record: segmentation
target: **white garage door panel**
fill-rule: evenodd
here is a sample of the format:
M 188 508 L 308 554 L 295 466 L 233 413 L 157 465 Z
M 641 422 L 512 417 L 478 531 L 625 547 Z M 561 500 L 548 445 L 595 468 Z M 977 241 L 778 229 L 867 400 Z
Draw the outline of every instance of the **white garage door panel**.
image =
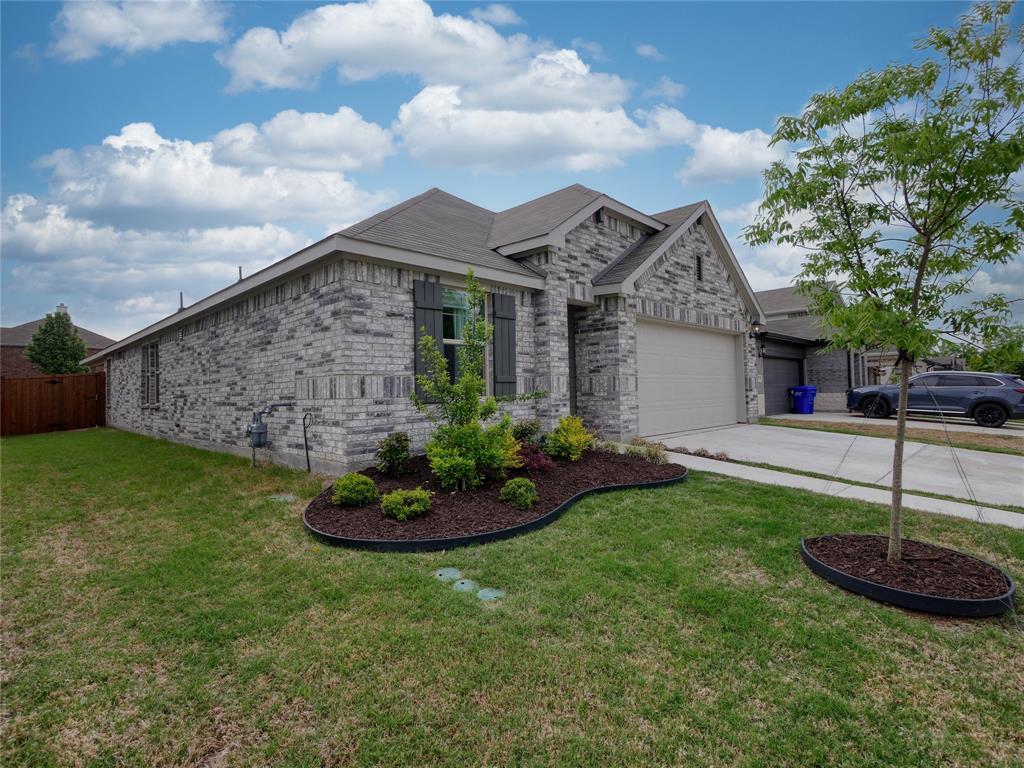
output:
M 640 322 L 637 326 L 639 417 L 639 434 L 652 435 L 737 423 L 738 394 L 736 336 L 656 323 Z

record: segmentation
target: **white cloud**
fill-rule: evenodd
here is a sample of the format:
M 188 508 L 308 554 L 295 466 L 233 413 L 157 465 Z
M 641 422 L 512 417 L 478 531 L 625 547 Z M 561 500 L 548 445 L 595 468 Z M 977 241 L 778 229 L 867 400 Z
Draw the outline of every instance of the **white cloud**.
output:
M 70 216 L 66 205 L 46 204 L 29 195 L 9 196 L 2 210 L 2 233 L 5 267 L 10 270 L 5 281 L 8 303 L 31 305 L 36 296 L 47 296 L 36 304 L 52 304 L 53 295 L 66 296 L 78 323 L 116 339 L 159 319 L 177 308 L 178 290 L 184 291 L 186 302 L 192 302 L 235 281 L 239 264 L 248 274 L 298 250 L 311 240 L 305 234 L 274 225 L 149 230 L 138 228 L 121 229 Z M 25 320 L 34 316 L 26 310 Z
M 230 89 L 237 91 L 256 87 L 285 88 L 308 87 L 315 83 L 321 71 L 336 67 L 342 80 L 359 81 L 390 73 L 415 75 L 426 83 L 486 83 L 516 72 L 538 47 L 523 35 L 503 36 L 485 22 L 447 14 L 435 16 L 430 6 L 421 0 L 370 0 L 339 5 L 324 5 L 298 17 L 282 33 L 265 27 L 251 28 L 217 57 L 231 73 Z
M 638 113 L 640 123 L 631 119 L 622 108 L 581 110 L 553 110 L 536 113 L 511 110 L 480 109 L 464 106 L 458 86 L 429 86 L 401 108 L 395 126 L 411 156 L 433 163 L 464 165 L 479 169 L 498 170 L 527 167 L 555 167 L 578 171 L 618 165 L 626 155 L 681 141 L 695 130 L 694 124 L 677 111 L 662 107 L 647 113 Z
M 785 158 L 786 152 L 781 146 L 769 147 L 770 135 L 759 129 L 736 132 L 722 127 L 702 126 L 696 139 L 691 145 L 694 154 L 687 159 L 676 176 L 685 183 L 694 182 L 728 181 L 757 175 L 772 162 Z
M 682 97 L 686 91 L 686 86 L 682 84 L 675 82 L 670 78 L 664 75 L 659 78 L 656 84 L 645 92 L 644 96 L 648 98 L 660 98 L 669 101 L 675 101 Z
M 222 41 L 226 35 L 223 26 L 224 13 L 218 4 L 194 0 L 176 0 L 161 2 L 66 2 L 53 23 L 55 40 L 52 46 L 53 53 L 69 61 L 78 61 L 96 57 L 104 47 L 132 54 L 145 50 L 156 50 L 166 45 L 180 42 L 209 43 Z
M 376 166 L 395 151 L 389 131 L 374 123 L 366 122 L 356 111 L 342 106 L 334 114 L 314 113 L 301 113 L 295 110 L 282 111 L 258 127 L 252 123 L 245 123 L 219 132 L 213 139 L 213 160 L 229 165 L 261 167 L 275 166 L 319 170 L 348 171 Z
M 71 215 L 118 226 L 171 229 L 186 226 L 260 225 L 269 221 L 307 221 L 322 226 L 342 219 L 353 222 L 391 202 L 390 195 L 366 192 L 339 172 L 274 166 L 248 168 L 219 163 L 214 152 L 214 143 L 163 138 L 149 122 L 126 125 L 119 134 L 106 138 L 101 146 L 58 150 L 40 161 L 40 166 L 52 169 L 51 190 L 60 204 L 66 206 Z
M 658 50 L 657 47 L 652 44 L 646 43 L 641 43 L 636 46 L 635 51 L 639 56 L 657 61 L 664 61 L 667 57 Z
M 469 14 L 475 19 L 489 24 L 493 26 L 510 26 L 523 24 L 524 20 L 512 9 L 505 5 L 499 4 L 491 4 L 485 7 L 472 9 Z
M 720 209 L 716 208 L 715 211 L 717 219 L 724 224 L 736 225 L 741 227 L 753 223 L 761 202 L 760 198 L 732 207 L 725 207 Z
M 571 41 L 572 48 L 583 52 L 587 54 L 589 58 L 595 61 L 603 61 L 607 60 L 607 56 L 603 47 L 600 43 L 579 37 L 574 37 Z

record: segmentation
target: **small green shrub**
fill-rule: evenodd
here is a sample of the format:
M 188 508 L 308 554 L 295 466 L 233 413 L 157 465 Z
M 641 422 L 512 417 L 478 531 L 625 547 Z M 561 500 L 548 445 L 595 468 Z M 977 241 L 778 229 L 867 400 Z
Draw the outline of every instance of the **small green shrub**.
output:
M 333 503 L 345 506 L 363 506 L 371 503 L 379 497 L 379 493 L 372 479 L 360 473 L 347 473 L 335 481 L 331 498 Z
M 502 488 L 499 495 L 500 500 L 522 509 L 528 509 L 536 503 L 538 496 L 534 482 L 526 478 L 513 478 L 506 482 Z
M 622 452 L 619 444 L 614 441 L 601 440 L 596 443 L 595 450 L 612 454 L 619 454 Z
M 425 449 L 432 470 L 444 488 L 451 490 L 464 490 L 476 488 L 488 477 L 497 478 L 504 477 L 510 469 L 522 466 L 522 460 L 519 455 L 520 444 L 512 434 L 510 417 L 505 415 L 495 424 L 484 427 L 478 423 L 459 425 L 440 425 Z
M 557 428 L 548 434 L 545 446 L 546 451 L 551 457 L 576 461 L 580 459 L 585 451 L 594 446 L 596 439 L 593 433 L 586 430 L 581 419 L 575 416 L 567 416 L 560 418 Z
M 536 443 L 539 439 L 541 430 L 541 424 L 538 418 L 518 421 L 514 423 L 512 429 L 512 435 L 523 445 Z
M 379 442 L 376 457 L 378 462 L 377 468 L 384 474 L 394 478 L 400 477 L 405 471 L 410 458 L 410 437 L 404 432 L 393 432 Z
M 664 464 L 668 462 L 667 451 L 666 447 L 663 443 L 649 441 L 639 437 L 634 437 L 626 448 L 626 454 L 634 457 L 641 458 L 652 463 L 659 464 Z
M 405 521 L 411 518 L 421 516 L 430 510 L 431 504 L 431 493 L 419 487 L 415 489 L 401 489 L 385 494 L 381 500 L 381 507 L 384 515 L 400 521 Z
M 426 451 L 432 471 L 443 488 L 450 490 L 467 490 L 477 488 L 483 481 L 483 475 L 478 471 L 476 463 L 467 453 L 446 443 L 436 442 L 427 443 Z

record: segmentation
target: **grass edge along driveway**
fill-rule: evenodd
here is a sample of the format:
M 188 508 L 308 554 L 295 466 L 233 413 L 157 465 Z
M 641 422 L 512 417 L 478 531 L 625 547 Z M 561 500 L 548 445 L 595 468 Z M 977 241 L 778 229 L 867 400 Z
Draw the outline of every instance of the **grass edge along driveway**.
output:
M 974 621 L 933 619 L 866 601 L 822 582 L 803 567 L 796 552 L 800 536 L 833 531 L 883 531 L 887 512 L 881 507 L 699 473 L 681 486 L 589 497 L 548 528 L 508 541 L 445 553 L 394 555 L 350 551 L 317 545 L 300 527 L 301 507 L 267 500 L 272 492 L 313 496 L 321 480 L 281 468 L 249 469 L 246 460 L 109 430 L 17 437 L 0 443 L 2 474 L 3 650 L 3 765 L 345 765 L 846 766 L 1019 765 L 1024 759 L 1020 714 L 1024 709 L 1024 640 L 1010 619 Z M 1024 533 L 908 512 L 908 535 L 976 553 L 1024 575 Z M 436 583 L 430 572 L 448 564 L 509 595 L 491 607 Z

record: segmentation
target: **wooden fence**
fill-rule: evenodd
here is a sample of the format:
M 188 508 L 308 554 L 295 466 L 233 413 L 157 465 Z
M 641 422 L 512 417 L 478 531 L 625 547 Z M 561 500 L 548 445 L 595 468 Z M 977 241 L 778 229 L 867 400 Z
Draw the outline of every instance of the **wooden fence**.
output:
M 78 429 L 105 425 L 105 375 L 101 372 L 0 380 L 0 435 L 5 436 Z

